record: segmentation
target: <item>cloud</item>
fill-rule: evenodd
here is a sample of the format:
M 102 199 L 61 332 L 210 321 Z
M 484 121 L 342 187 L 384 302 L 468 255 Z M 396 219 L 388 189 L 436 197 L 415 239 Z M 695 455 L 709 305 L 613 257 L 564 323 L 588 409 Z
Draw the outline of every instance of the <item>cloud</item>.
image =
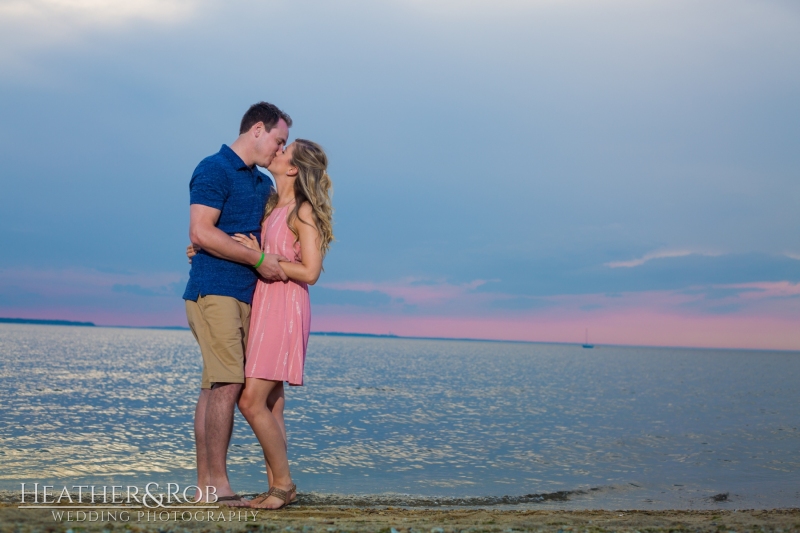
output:
M 800 315 L 800 282 L 784 281 L 765 281 L 722 284 L 706 283 L 673 289 L 644 289 L 605 293 L 598 292 L 566 293 L 537 296 L 526 296 L 494 289 L 482 279 L 462 284 L 409 278 L 401 280 L 382 282 L 356 281 L 326 284 L 319 300 L 316 296 L 318 288 L 312 289 L 312 304 L 318 309 L 349 307 L 351 312 L 369 308 L 375 313 L 387 315 L 408 314 L 416 316 L 449 316 L 455 318 L 481 317 L 558 316 L 583 316 L 623 312 L 634 309 L 701 316 L 720 314 L 757 314 L 785 317 Z
M 151 287 L 147 287 L 137 284 L 114 284 L 111 289 L 113 292 L 133 294 L 141 296 L 157 296 L 178 297 L 182 296 L 185 288 L 185 283 L 180 282 L 176 282 L 166 285 Z
M 181 19 L 194 10 L 198 2 L 189 0 L 21 0 L 5 0 L 0 5 L 0 16 L 5 22 L 39 23 L 43 21 L 76 23 L 82 26 L 115 26 L 128 21 L 144 20 L 154 22 L 167 22 Z
M 600 344 L 617 344 L 800 350 L 800 330 L 796 327 L 800 316 L 800 283 L 782 282 L 758 282 L 740 284 L 703 286 L 681 291 L 671 290 L 644 291 L 603 294 L 567 294 L 536 298 L 523 298 L 501 293 L 456 292 L 452 286 L 435 286 L 434 293 L 447 292 L 451 299 L 444 314 L 440 299 L 423 299 L 413 313 L 402 313 L 389 306 L 372 309 L 323 305 L 313 305 L 312 329 L 316 331 L 337 331 L 436 337 L 476 338 L 577 343 L 583 342 L 583 331 L 588 328 L 592 342 Z M 388 286 L 403 286 L 400 282 Z M 329 295 L 335 299 L 336 290 Z
M 30 63 L 28 55 L 33 52 L 79 43 L 86 36 L 97 31 L 104 32 L 117 31 L 126 26 L 142 23 L 159 25 L 180 23 L 188 20 L 201 4 L 201 0 L 3 0 L 0 4 L 0 65 L 4 65 L 7 70 L 19 70 L 34 78 L 43 76 Z
M 144 273 L 102 272 L 94 269 L 74 268 L 62 270 L 52 269 L 24 269 L 6 268 L 0 270 L 0 316 L 30 318 L 57 319 L 90 321 L 100 325 L 185 326 L 186 322 L 183 302 L 181 296 L 185 283 L 185 275 L 180 273 Z
M 800 331 L 796 326 L 800 316 L 800 282 L 768 281 L 697 286 L 682 290 L 659 290 L 607 293 L 560 294 L 543 297 L 526 297 L 508 293 L 475 290 L 493 286 L 482 279 L 460 284 L 420 278 L 410 278 L 384 282 L 358 281 L 330 284 L 336 288 L 312 286 L 312 327 L 313 331 L 392 332 L 403 335 L 568 342 L 581 342 L 584 329 L 589 328 L 591 340 L 597 343 L 800 349 Z M 173 326 L 186 324 L 180 292 L 185 282 L 180 273 L 149 274 L 121 272 L 103 272 L 88 269 L 42 270 L 0 268 L 0 316 L 91 321 L 103 325 L 148 325 Z
M 692 288 L 681 291 L 677 291 L 682 294 L 693 295 L 702 295 L 707 300 L 721 300 L 739 297 L 743 293 L 749 291 L 756 291 L 759 289 L 751 289 L 733 288 L 729 286 L 711 286 L 713 287 Z
M 435 15 L 446 16 L 451 19 L 455 16 L 460 16 L 478 14 L 489 12 L 494 14 L 498 11 L 519 10 L 526 10 L 562 4 L 587 4 L 587 0 L 573 0 L 569 2 L 562 0 L 395 0 L 400 5 L 409 7 L 417 11 Z
M 392 298 L 387 294 L 378 290 L 366 291 L 335 289 L 322 286 L 314 286 L 309 288 L 312 302 L 317 305 L 339 305 L 343 306 L 348 305 L 364 307 L 371 307 L 386 306 L 392 303 Z
M 578 315 L 545 314 L 541 315 L 521 315 L 513 317 L 476 317 L 466 318 L 439 316 L 401 316 L 358 313 L 318 314 L 312 318 L 312 330 L 317 331 L 335 331 L 383 334 L 390 333 L 407 336 L 444 337 L 572 343 L 580 350 L 579 344 L 584 341 L 584 331 L 588 327 L 590 340 L 601 350 L 603 344 L 658 346 L 687 346 L 717 348 L 800 350 L 800 331 L 797 327 L 797 317 L 774 317 L 735 313 L 720 313 L 701 316 L 690 315 L 685 312 L 668 312 L 642 307 L 632 307 L 611 312 L 589 312 Z
M 339 291 L 357 291 L 363 293 L 382 293 L 395 300 L 412 305 L 424 305 L 447 304 L 458 300 L 465 295 L 471 293 L 477 288 L 487 283 L 487 280 L 475 280 L 461 284 L 454 284 L 443 281 L 435 281 L 422 278 L 407 278 L 392 282 L 373 282 L 369 281 L 322 283 L 322 287 Z
M 652 260 L 657 259 L 679 257 L 683 257 L 694 254 L 693 252 L 688 250 L 676 250 L 670 251 L 667 250 L 663 251 L 658 251 L 649 253 L 637 259 L 625 261 L 616 261 L 607 263 L 604 265 L 613 268 L 630 268 L 640 266 Z
M 718 287 L 724 289 L 733 289 L 741 291 L 739 296 L 745 299 L 754 300 L 769 298 L 777 298 L 796 297 L 800 296 L 800 283 L 794 283 L 787 281 L 779 282 L 761 282 L 723 285 Z
M 493 309 L 516 310 L 526 310 L 547 308 L 555 305 L 552 301 L 546 298 L 535 297 L 515 296 L 508 295 L 508 298 L 498 298 L 491 302 L 489 308 Z

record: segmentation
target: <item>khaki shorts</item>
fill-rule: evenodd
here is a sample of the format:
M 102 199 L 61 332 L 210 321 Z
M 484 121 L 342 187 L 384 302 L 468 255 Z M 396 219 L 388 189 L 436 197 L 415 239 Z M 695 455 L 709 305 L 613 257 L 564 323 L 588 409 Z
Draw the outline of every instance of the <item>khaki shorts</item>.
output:
M 203 359 L 203 368 L 201 388 L 210 389 L 214 383 L 244 383 L 244 358 L 249 328 L 251 306 L 232 297 L 215 295 L 200 296 L 197 301 L 185 300 L 186 312 L 190 327 L 200 347 Z

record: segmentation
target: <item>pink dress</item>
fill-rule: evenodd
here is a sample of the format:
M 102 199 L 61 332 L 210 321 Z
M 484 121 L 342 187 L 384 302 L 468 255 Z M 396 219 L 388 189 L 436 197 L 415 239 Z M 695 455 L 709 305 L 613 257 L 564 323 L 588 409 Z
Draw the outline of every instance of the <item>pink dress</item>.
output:
M 246 352 L 245 373 L 246 377 L 288 382 L 292 385 L 302 385 L 304 364 L 310 327 L 311 310 L 307 284 L 290 280 L 286 282 L 269 282 L 258 280 L 253 299 L 250 326 Z M 300 247 L 287 223 L 287 217 L 293 204 L 274 209 L 262 225 L 261 241 L 263 252 L 283 255 L 296 263 L 301 261 Z

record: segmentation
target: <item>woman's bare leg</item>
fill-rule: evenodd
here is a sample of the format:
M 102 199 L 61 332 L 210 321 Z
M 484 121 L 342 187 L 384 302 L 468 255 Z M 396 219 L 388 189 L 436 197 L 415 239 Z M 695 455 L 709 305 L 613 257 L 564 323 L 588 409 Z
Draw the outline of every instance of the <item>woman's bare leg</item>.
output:
M 284 389 L 283 382 L 280 382 L 273 390 L 267 398 L 267 408 L 272 412 L 281 428 L 288 453 L 288 442 L 286 434 L 283 412 L 285 403 Z M 265 462 L 269 485 L 273 486 L 273 477 L 271 469 L 265 455 Z
M 251 378 L 246 378 L 245 387 L 239 401 L 239 408 L 253 430 L 263 449 L 268 467 L 272 475 L 272 486 L 289 492 L 292 486 L 292 482 L 289 469 L 282 417 L 280 424 L 271 410 L 267 409 L 268 399 L 278 385 L 282 388 L 281 382 Z M 251 507 L 266 508 L 277 508 L 285 503 L 274 495 L 261 501 L 257 501 L 254 506 L 251 502 Z

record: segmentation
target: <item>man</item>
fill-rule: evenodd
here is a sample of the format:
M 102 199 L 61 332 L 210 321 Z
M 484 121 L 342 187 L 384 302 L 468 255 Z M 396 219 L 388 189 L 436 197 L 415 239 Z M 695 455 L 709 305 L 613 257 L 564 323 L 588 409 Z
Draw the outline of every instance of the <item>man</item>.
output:
M 233 506 L 247 506 L 248 502 L 234 493 L 227 477 L 226 458 L 233 427 L 234 407 L 244 384 L 244 353 L 247 343 L 252 298 L 258 275 L 269 280 L 287 280 L 278 262 L 289 260 L 282 256 L 262 253 L 243 246 L 230 237 L 236 233 L 260 235 L 260 223 L 272 183 L 256 166 L 267 167 L 277 152 L 284 149 L 292 122 L 289 116 L 272 104 L 261 102 L 251 106 L 242 119 L 239 137 L 229 146 L 223 145 L 219 152 L 203 160 L 194 171 L 190 184 L 190 241 L 201 250 L 192 258 L 190 276 L 184 296 L 189 325 L 201 349 L 203 364 L 201 389 L 195 412 L 195 434 L 199 493 L 195 499 L 214 498 L 202 492 L 208 487 L 215 487 L 218 501 Z

